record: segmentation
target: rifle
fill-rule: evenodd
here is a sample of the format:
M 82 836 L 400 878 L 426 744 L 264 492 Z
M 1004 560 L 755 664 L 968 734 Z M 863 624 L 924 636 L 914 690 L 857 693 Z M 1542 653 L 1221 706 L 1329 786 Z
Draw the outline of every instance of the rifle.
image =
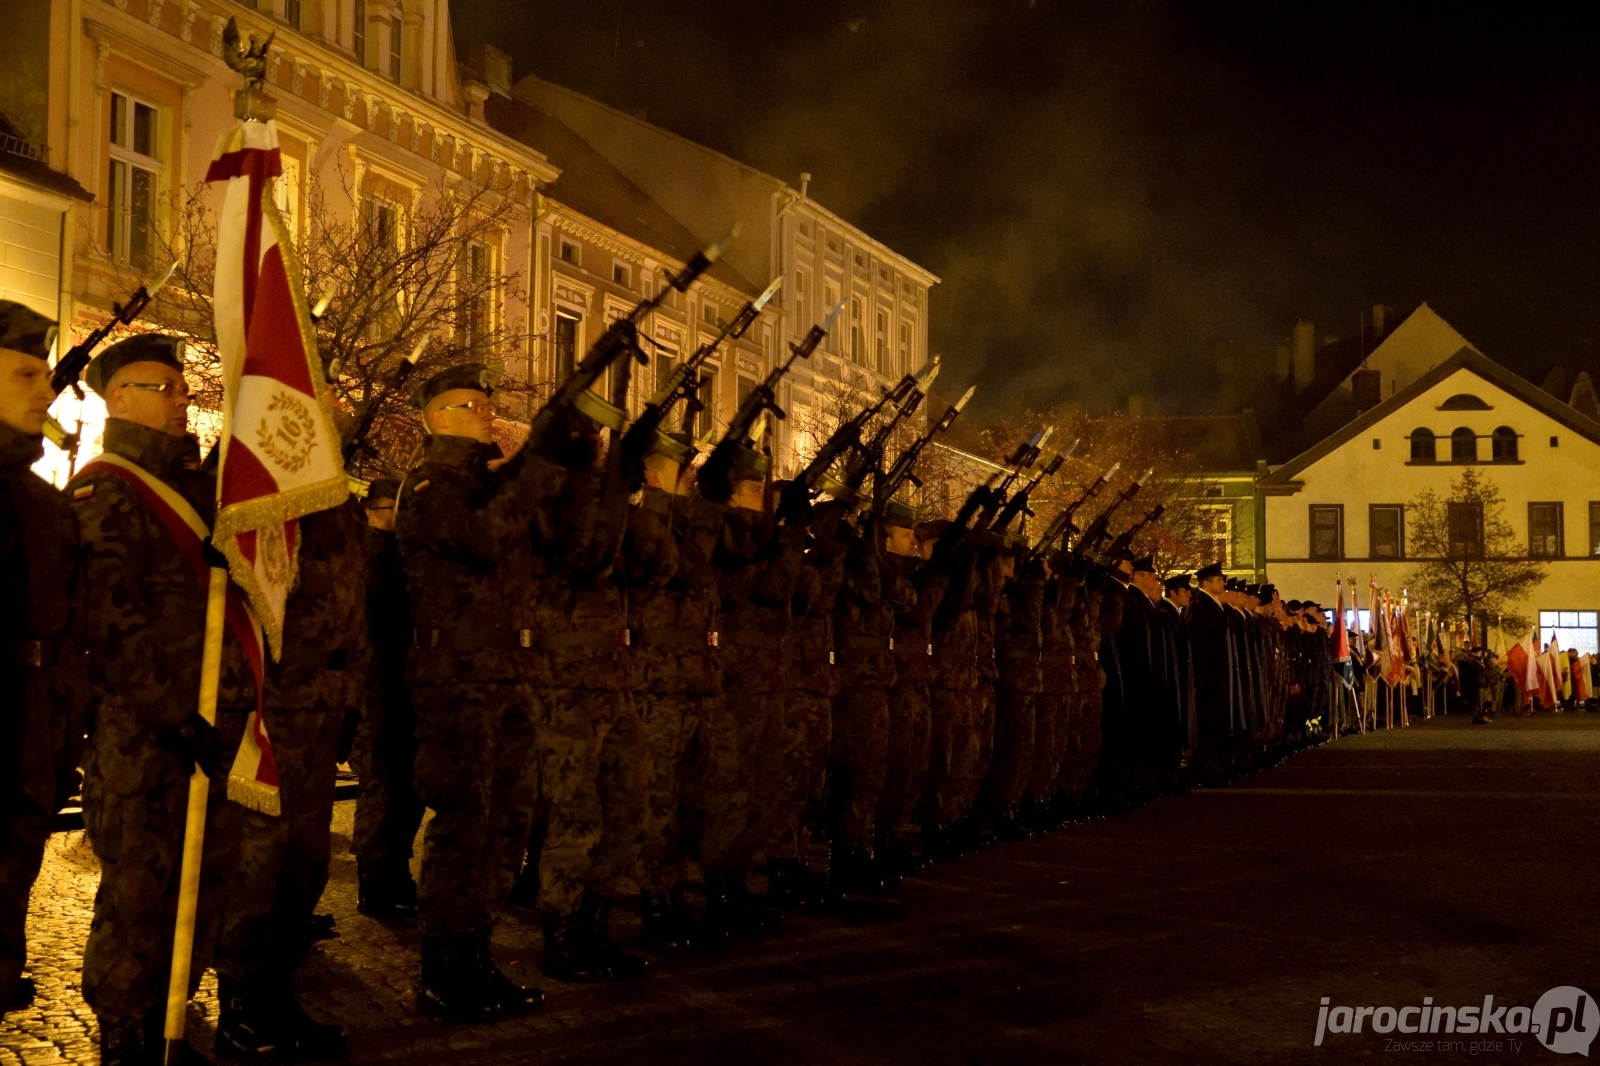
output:
M 396 394 L 401 390 L 415 368 L 426 346 L 428 338 L 424 337 L 417 341 L 411 352 L 402 359 L 379 389 L 372 392 L 365 401 L 348 438 L 342 448 L 342 461 L 346 466 L 361 450 L 374 451 L 366 439 L 379 408 L 379 402 L 384 396 Z
M 665 275 L 669 285 L 653 296 L 637 303 L 628 314 L 613 321 L 589 349 L 574 370 L 532 418 L 530 441 L 537 440 L 559 411 L 572 407 L 609 368 L 619 358 L 631 355 L 643 365 L 648 365 L 648 358 L 639 346 L 637 332 L 638 322 L 646 315 L 657 309 L 667 299 L 669 289 L 684 293 L 696 279 L 708 270 L 737 235 L 740 227 L 736 226 L 732 232 L 715 244 L 695 254 L 681 272 Z
M 912 471 L 922 452 L 932 440 L 950 427 L 974 394 L 976 385 L 969 387 L 957 402 L 945 411 L 937 421 L 929 425 L 926 431 L 902 453 L 884 477 L 884 498 L 892 497 L 905 481 L 910 481 L 920 489 L 922 483 Z
M 627 455 L 644 455 L 675 404 L 681 399 L 689 400 L 696 395 L 701 382 L 699 370 L 705 361 L 726 339 L 741 337 L 754 322 L 782 285 L 783 278 L 780 274 L 756 300 L 746 304 L 731 322 L 725 323 L 715 338 L 700 345 L 690 357 L 675 368 L 647 403 L 644 409 L 623 436 L 622 445 Z
M 874 403 L 841 422 L 805 469 L 795 478 L 787 492 L 805 492 L 808 501 L 812 490 L 819 488 L 836 498 L 853 497 L 853 493 L 846 489 L 843 482 L 827 476 L 827 472 L 838 457 L 849 449 L 862 449 L 860 435 L 864 428 L 890 403 L 900 403 L 918 387 L 917 375 L 908 374 L 892 389 L 886 390 Z M 917 373 L 929 372 L 927 366 Z M 938 373 L 932 370 L 929 380 Z M 937 359 L 928 365 L 937 365 Z M 847 472 L 847 480 L 853 475 Z
M 1103 555 L 1107 561 L 1114 561 L 1118 553 L 1128 548 L 1135 536 L 1149 523 L 1161 517 L 1165 509 L 1164 504 L 1160 503 L 1116 538 Z
M 1055 540 L 1074 527 L 1072 523 L 1072 519 L 1077 510 L 1095 496 L 1105 486 L 1120 467 L 1120 462 L 1116 462 L 1095 481 L 1088 486 L 1081 495 L 1056 516 L 1030 554 L 1034 558 L 1041 556 L 1048 551 Z
M 1021 443 L 1005 462 L 1011 468 L 998 486 L 993 489 L 984 505 L 977 523 L 974 528 L 986 530 L 991 528 L 1002 505 L 1006 502 L 1008 489 L 1018 476 L 1035 462 L 1043 447 L 1053 433 L 1054 425 L 1036 431 L 1029 439 Z
M 1147 470 L 1141 477 L 1132 482 L 1091 524 L 1080 537 L 1072 552 L 1074 556 L 1092 554 L 1107 535 L 1109 522 L 1113 514 L 1125 503 L 1133 498 L 1140 490 L 1154 470 Z
M 916 411 L 925 397 L 927 390 L 941 371 L 940 358 L 936 356 L 914 375 L 907 375 L 884 399 L 892 399 L 897 406 L 894 416 L 881 425 L 867 444 L 859 448 L 847 467 L 843 487 L 848 499 L 859 502 L 860 488 L 868 473 L 874 474 L 876 479 L 875 494 L 881 496 L 882 474 L 879 464 L 891 435 L 898 425 Z
M 137 316 L 142 313 L 150 301 L 169 281 L 178 264 L 175 260 L 151 286 L 141 285 L 124 304 L 112 303 L 113 315 L 108 321 L 94 330 L 82 341 L 70 349 L 58 359 L 51 376 L 51 389 L 58 395 L 68 387 L 72 388 L 76 397 L 81 400 L 83 395 L 78 379 L 91 359 L 94 349 L 118 327 L 130 325 Z
M 1057 453 L 1052 460 L 1039 470 L 1022 489 L 1013 494 L 1005 503 L 993 521 L 992 527 L 996 532 L 1005 533 L 1009 528 L 1011 522 L 1021 513 L 1031 517 L 1034 513 L 1029 505 L 1031 493 L 1041 481 L 1055 474 L 1066 458 L 1074 452 L 1080 441 L 1076 440 L 1063 452 Z

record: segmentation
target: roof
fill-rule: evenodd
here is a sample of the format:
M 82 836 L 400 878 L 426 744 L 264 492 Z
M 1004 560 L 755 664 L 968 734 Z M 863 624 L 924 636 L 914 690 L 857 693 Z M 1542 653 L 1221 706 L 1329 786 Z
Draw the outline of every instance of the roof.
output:
M 1236 415 L 1165 417 L 1147 419 L 1158 447 L 1194 456 L 1204 473 L 1243 472 L 1255 473 L 1258 461 L 1265 456 L 1253 409 Z
M 1464 346 L 1453 355 L 1408 385 L 1260 480 L 1262 486 L 1288 486 L 1298 474 L 1463 368 L 1472 372 L 1573 431 L 1596 443 L 1600 443 L 1600 424 L 1518 375 L 1506 369 L 1470 347 Z
M 93 201 L 93 195 L 72 178 L 50 168 L 43 158 L 43 152 L 29 141 L 8 117 L 0 112 L 0 171 L 40 188 L 67 197 L 89 202 Z
M 524 101 L 491 95 L 485 103 L 485 115 L 492 128 L 541 151 L 562 173 L 548 188 L 548 194 L 560 203 L 621 234 L 684 264 L 710 242 L 696 236 L 681 222 L 659 205 L 574 131 L 544 109 Z M 711 277 L 753 297 L 765 287 L 754 284 L 727 263 L 718 261 L 708 272 Z

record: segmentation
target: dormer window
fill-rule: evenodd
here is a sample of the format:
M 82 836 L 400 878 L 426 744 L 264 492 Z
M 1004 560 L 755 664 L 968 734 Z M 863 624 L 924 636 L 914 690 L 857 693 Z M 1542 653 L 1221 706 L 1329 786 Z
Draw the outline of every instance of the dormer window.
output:
M 1501 426 L 1494 430 L 1492 436 L 1492 455 L 1494 460 L 1498 462 L 1515 462 L 1518 458 L 1518 438 L 1516 432 L 1509 427 Z
M 1445 400 L 1437 409 L 1443 411 L 1457 411 L 1470 410 L 1485 411 L 1493 408 L 1477 395 L 1462 393 L 1453 395 Z

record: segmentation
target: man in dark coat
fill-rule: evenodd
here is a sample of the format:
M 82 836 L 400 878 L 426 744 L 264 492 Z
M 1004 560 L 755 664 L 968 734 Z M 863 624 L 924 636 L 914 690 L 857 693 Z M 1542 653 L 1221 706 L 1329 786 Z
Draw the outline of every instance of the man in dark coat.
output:
M 1224 579 L 1220 562 L 1200 568 L 1196 576 L 1198 587 L 1185 614 L 1185 627 L 1190 641 L 1197 722 L 1195 768 L 1197 780 L 1210 784 L 1224 777 L 1229 769 L 1229 752 L 1235 717 L 1235 671 L 1227 611 L 1220 598 L 1224 591 Z

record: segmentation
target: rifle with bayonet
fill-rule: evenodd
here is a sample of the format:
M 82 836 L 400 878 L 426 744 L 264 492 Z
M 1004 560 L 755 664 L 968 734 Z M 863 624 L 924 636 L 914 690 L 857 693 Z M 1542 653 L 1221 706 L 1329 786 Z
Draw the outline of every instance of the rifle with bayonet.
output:
M 726 322 L 712 340 L 702 343 L 691 356 L 674 368 L 623 436 L 622 445 L 625 456 L 642 456 L 647 452 L 656 435 L 679 400 L 693 400 L 697 395 L 701 382 L 699 371 L 704 362 L 728 339 L 741 337 L 756 320 L 762 311 L 782 286 L 783 278 L 779 275 L 756 300 L 746 304 L 731 322 Z M 801 344 L 807 356 L 816 346 L 809 335 Z M 825 327 L 813 327 L 812 333 L 825 332 Z M 834 320 L 830 314 L 828 324 Z
M 1057 453 L 1053 458 L 1036 472 L 1024 486 L 1007 499 L 994 519 L 990 528 L 1001 534 L 1008 532 L 1012 521 L 1019 515 L 1035 516 L 1029 504 L 1032 491 L 1045 479 L 1054 475 L 1065 461 L 1075 450 L 1079 442 L 1075 440 L 1065 451 Z
M 897 405 L 894 415 L 879 426 L 869 441 L 859 447 L 847 466 L 843 483 L 844 499 L 858 504 L 861 500 L 860 489 L 868 473 L 875 476 L 874 496 L 882 497 L 883 475 L 880 465 L 888 443 L 895 429 L 918 409 L 941 369 L 940 358 L 936 356 L 915 374 L 907 375 L 888 396 Z
M 1072 523 L 1072 519 L 1078 509 L 1098 494 L 1120 467 L 1120 462 L 1116 462 L 1084 490 L 1080 496 L 1054 517 L 1046 531 L 1030 553 L 1030 558 L 1037 558 L 1044 555 L 1055 541 L 1069 531 L 1076 528 Z
M 1116 538 L 1103 554 L 1104 558 L 1110 562 L 1114 562 L 1119 553 L 1127 549 L 1131 544 L 1134 538 L 1145 526 L 1161 517 L 1165 509 L 1164 504 L 1159 504 L 1141 518 Z
M 992 489 L 981 511 L 974 529 L 987 530 L 993 529 L 1000 510 L 1007 500 L 1009 488 L 1022 473 L 1032 466 L 1042 452 L 1043 447 L 1054 431 L 1054 426 L 1041 428 L 1025 441 L 1019 444 L 1015 450 L 1007 459 L 1005 464 L 1009 469 L 999 484 Z
M 884 476 L 884 498 L 892 497 L 902 484 L 909 481 L 920 488 L 922 483 L 913 472 L 915 464 L 926 447 L 937 437 L 951 426 L 974 394 L 976 386 L 969 387 L 956 403 L 945 411 L 940 418 L 929 424 L 925 432 L 899 455 L 895 463 Z
M 376 451 L 366 439 L 380 407 L 380 402 L 384 397 L 399 395 L 417 364 L 427 344 L 427 336 L 417 341 L 410 353 L 403 357 L 381 385 L 369 394 L 356 418 L 355 424 L 347 436 L 342 448 L 342 461 L 347 467 L 357 453 L 363 451 L 376 455 Z
M 694 255 L 686 266 L 676 274 L 666 273 L 667 285 L 654 295 L 637 303 L 628 314 L 613 321 L 587 352 L 574 370 L 533 417 L 529 440 L 538 440 L 558 413 L 576 405 L 617 359 L 630 356 L 637 359 L 642 366 L 650 362 L 638 342 L 638 323 L 664 303 L 670 291 L 685 292 L 693 282 L 710 268 L 739 232 L 736 227 L 727 237 Z
M 1075 556 L 1093 556 L 1101 543 L 1107 537 L 1109 522 L 1118 509 L 1138 494 L 1144 483 L 1154 471 L 1148 469 L 1143 475 L 1131 483 L 1087 528 L 1073 547 L 1071 552 Z
M 113 303 L 113 316 L 58 359 L 51 376 L 51 388 L 58 395 L 67 388 L 72 388 L 78 399 L 84 398 L 78 380 L 91 359 L 95 348 L 118 327 L 131 325 L 135 318 L 142 313 L 151 300 L 167 283 L 174 273 L 178 264 L 175 260 L 151 286 L 141 285 L 124 304 Z

